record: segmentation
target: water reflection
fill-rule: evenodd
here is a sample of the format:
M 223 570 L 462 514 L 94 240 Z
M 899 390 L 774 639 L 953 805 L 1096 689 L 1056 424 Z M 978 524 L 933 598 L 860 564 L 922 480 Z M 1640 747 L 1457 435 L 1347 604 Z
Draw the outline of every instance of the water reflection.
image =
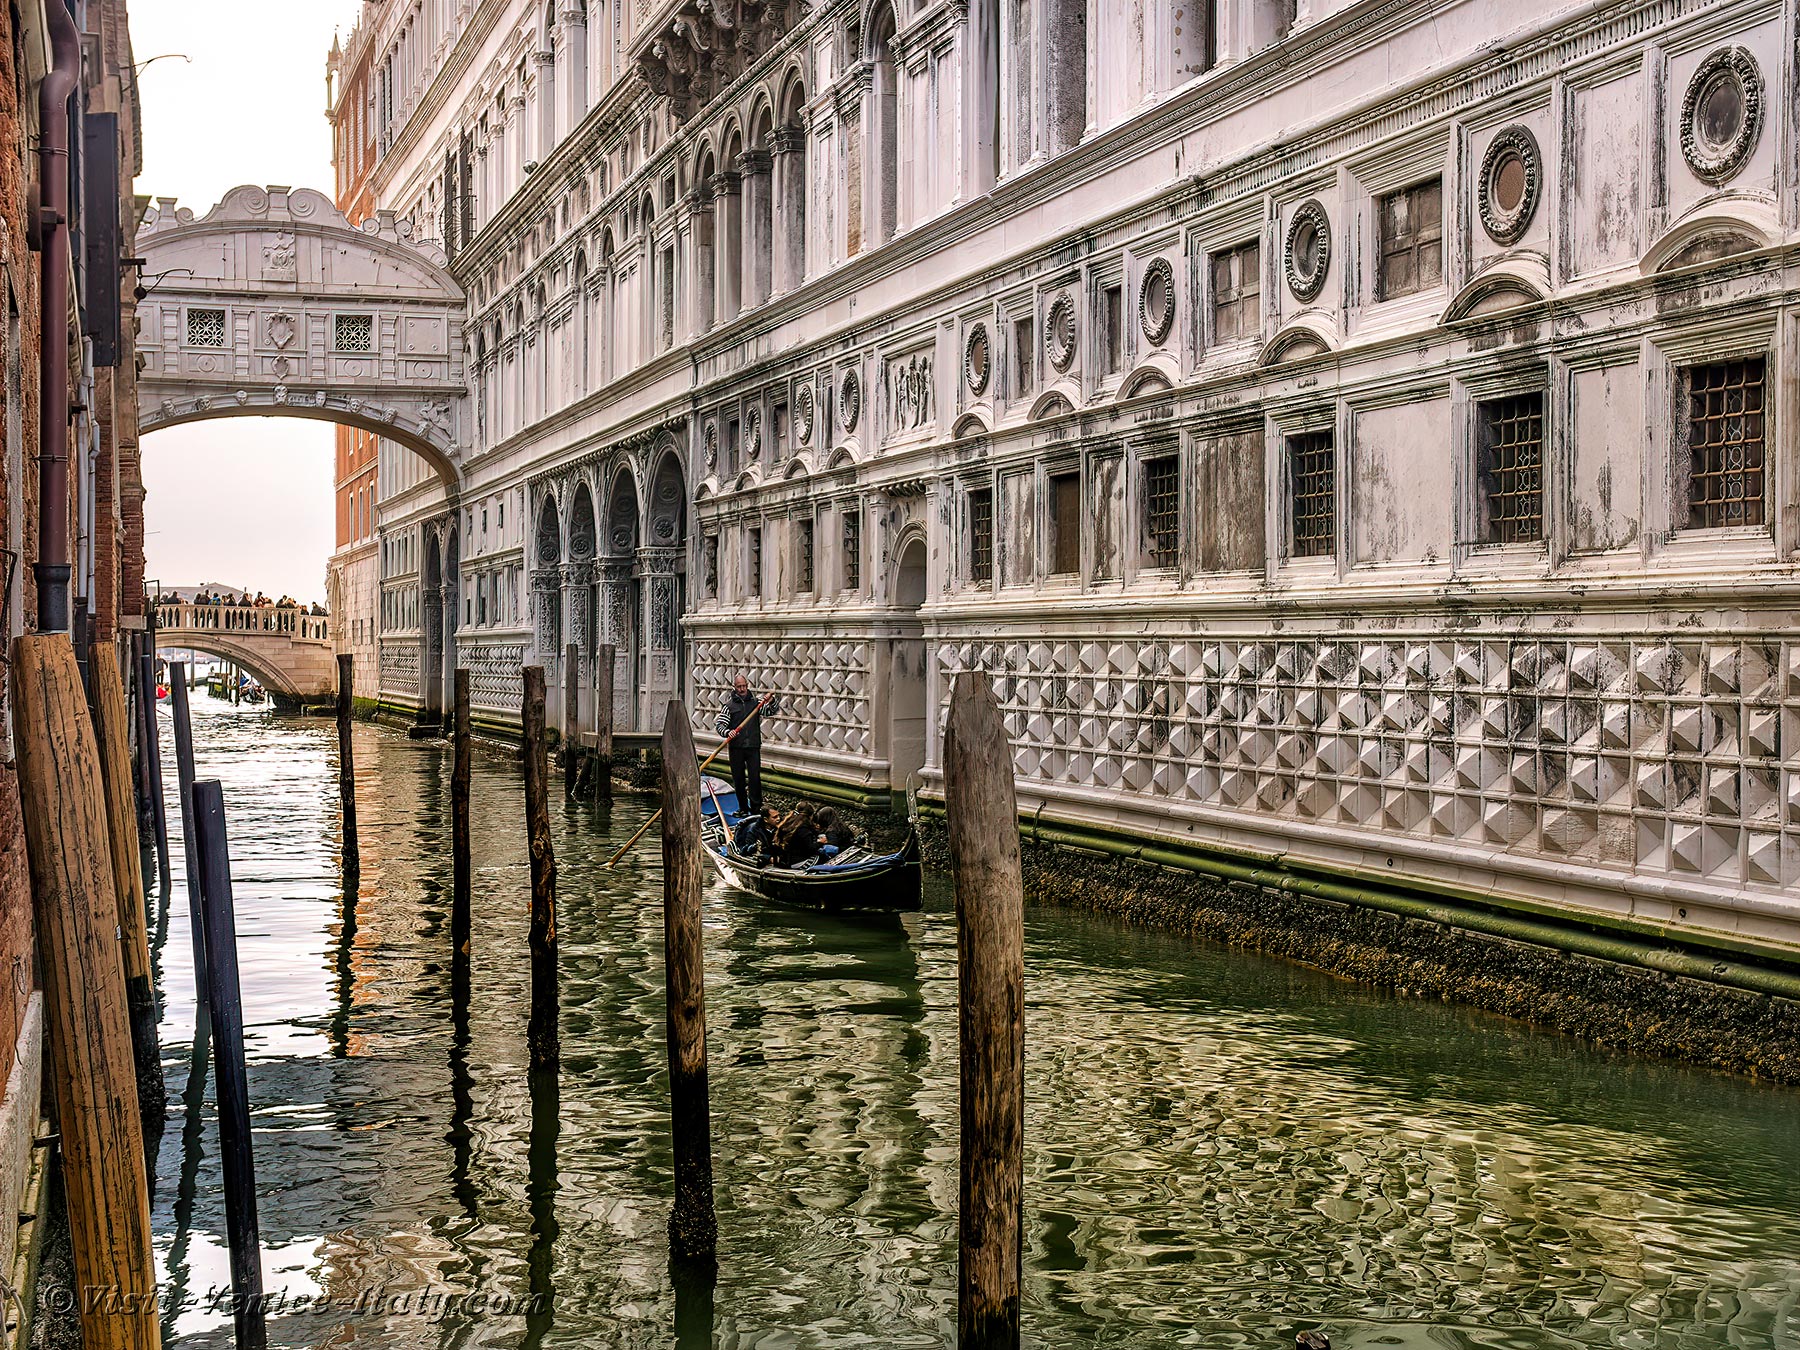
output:
M 775 910 L 716 886 L 707 895 L 710 1078 L 721 1245 L 717 1285 L 673 1279 L 665 1246 L 670 1187 L 658 849 L 647 845 L 610 873 L 598 864 L 647 814 L 642 801 L 558 807 L 561 1074 L 528 1072 L 528 875 L 520 778 L 505 753 L 477 753 L 472 798 L 474 877 L 466 915 L 450 890 L 447 751 L 373 728 L 356 729 L 362 870 L 355 885 L 337 877 L 335 730 L 197 699 L 200 774 L 224 779 L 234 853 L 268 1287 L 290 1298 L 270 1320 L 271 1338 L 288 1345 L 506 1346 L 943 1347 L 954 1343 L 956 1148 L 955 934 L 941 886 L 923 915 L 847 920 Z M 1794 1094 L 1606 1052 L 1456 1008 L 1390 998 L 1289 966 L 1056 911 L 1031 913 L 1027 937 L 1027 1343 L 1287 1347 L 1297 1326 L 1328 1325 L 1339 1347 L 1700 1347 L 1794 1343 L 1800 1336 L 1800 1221 L 1788 1197 L 1800 1150 Z M 180 1114 L 163 1137 L 154 1217 L 167 1289 L 197 1301 L 167 1319 L 170 1341 L 219 1342 L 229 1317 L 204 1299 L 225 1277 L 214 1124 L 196 1049 L 184 895 L 157 909 L 165 1067 Z M 472 1292 L 492 1303 L 480 1310 L 431 1300 Z

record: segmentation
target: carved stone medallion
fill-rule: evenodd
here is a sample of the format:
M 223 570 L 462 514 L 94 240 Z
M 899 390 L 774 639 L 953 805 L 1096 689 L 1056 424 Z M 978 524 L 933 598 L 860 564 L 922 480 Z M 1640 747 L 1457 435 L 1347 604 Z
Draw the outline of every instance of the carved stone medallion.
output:
M 1329 221 L 1323 206 L 1315 199 L 1302 204 L 1291 217 L 1286 237 L 1284 268 L 1288 286 L 1295 299 L 1307 304 L 1317 299 L 1323 290 L 1329 266 L 1331 250 Z
M 1497 133 L 1485 151 L 1478 180 L 1478 206 L 1484 228 L 1497 243 L 1510 244 L 1521 238 L 1531 223 L 1540 199 L 1542 174 L 1540 150 L 1533 134 L 1524 126 L 1510 126 Z
M 1682 106 L 1680 126 L 1683 156 L 1696 176 L 1711 184 L 1722 184 L 1740 172 L 1754 150 L 1760 135 L 1765 97 L 1763 78 L 1754 57 L 1742 47 L 1732 46 L 1715 50 L 1704 59 L 1689 82 Z
M 1139 307 L 1140 328 L 1146 338 L 1152 345 L 1160 345 L 1167 339 L 1175 319 L 1175 299 L 1173 266 L 1166 257 L 1156 257 L 1145 268 L 1140 284 Z
M 861 397 L 859 374 L 853 366 L 842 373 L 839 395 L 839 419 L 843 430 L 847 433 L 854 432 L 859 418 Z
M 1046 353 L 1053 367 L 1059 372 L 1067 370 L 1073 361 L 1076 349 L 1077 331 L 1074 303 L 1071 295 L 1065 291 L 1054 297 L 1047 313 L 1045 327 L 1045 343 Z
M 986 324 L 978 322 L 971 327 L 965 345 L 964 374 L 968 389 L 972 394 L 979 395 L 986 391 L 991 373 L 991 350 Z

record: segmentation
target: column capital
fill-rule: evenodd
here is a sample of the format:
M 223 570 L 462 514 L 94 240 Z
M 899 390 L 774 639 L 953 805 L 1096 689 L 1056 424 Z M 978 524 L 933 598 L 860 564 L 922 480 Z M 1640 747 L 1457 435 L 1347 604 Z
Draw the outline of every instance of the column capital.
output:
M 740 176 L 736 171 L 726 170 L 713 175 L 708 181 L 714 196 L 727 195 L 734 196 L 738 194 L 740 187 Z
M 783 126 L 776 129 L 771 136 L 771 147 L 774 155 L 779 156 L 790 154 L 803 150 L 805 145 L 805 132 L 801 127 L 791 126 Z
M 760 176 L 769 172 L 772 165 L 772 157 L 769 151 L 762 150 L 746 150 L 740 154 L 736 162 L 740 174 L 745 177 Z

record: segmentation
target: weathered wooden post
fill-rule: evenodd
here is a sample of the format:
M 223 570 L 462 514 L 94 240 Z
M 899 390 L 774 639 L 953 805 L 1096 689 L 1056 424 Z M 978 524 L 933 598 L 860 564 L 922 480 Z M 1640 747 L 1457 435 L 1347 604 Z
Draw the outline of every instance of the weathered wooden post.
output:
M 352 738 L 353 712 L 354 656 L 344 652 L 336 657 L 338 677 L 335 707 L 339 748 L 339 780 L 342 828 L 342 870 L 347 875 L 360 873 L 360 855 L 357 837 L 353 742 Z
M 959 1350 L 1011 1350 L 1018 1346 L 1022 1250 L 1023 1076 L 1023 891 L 1012 755 L 988 675 L 974 670 L 958 675 L 950 710 L 945 750 L 946 811 L 955 887 L 958 933 L 961 1126 L 959 1214 Z
M 143 681 L 146 689 L 145 718 L 153 819 L 158 853 L 158 874 L 161 891 L 166 894 L 171 886 L 171 860 L 169 854 L 166 803 L 160 748 L 160 722 L 157 714 L 156 645 L 156 608 L 154 603 L 145 603 L 147 626 L 143 640 Z
M 557 1019 L 557 940 L 555 906 L 556 866 L 551 838 L 547 790 L 548 768 L 545 743 L 546 701 L 545 671 L 540 665 L 523 667 L 522 714 L 526 808 L 532 897 L 529 930 L 531 969 L 531 1008 L 528 1038 L 532 1067 L 555 1067 L 560 1057 Z
M 453 873 L 452 940 L 455 953 L 465 954 L 470 940 L 471 914 L 470 798 L 472 759 L 470 714 L 471 671 L 460 667 L 454 671 L 452 738 L 453 760 L 451 785 Z
M 263 1350 L 267 1343 L 264 1321 L 260 1242 L 243 1037 L 244 1024 L 239 982 L 230 863 L 221 785 L 217 780 L 201 780 L 192 786 L 200 856 L 214 1068 L 236 1338 L 238 1350 Z
M 671 1097 L 675 1200 L 669 1224 L 671 1251 L 676 1260 L 710 1263 L 715 1259 L 717 1234 L 710 1149 L 710 1120 L 704 1001 L 700 784 L 696 756 L 684 703 L 674 698 L 668 704 L 662 736 L 661 820 L 663 845 L 667 1040 Z
M 594 760 L 594 776 L 596 796 L 604 801 L 612 798 L 612 771 L 614 712 L 614 677 L 615 647 L 610 643 L 599 647 L 596 669 L 595 699 L 596 742 Z
M 200 891 L 200 872 L 194 827 L 192 790 L 195 772 L 189 692 L 192 686 L 185 663 L 177 662 L 171 666 L 171 684 L 178 782 L 178 800 L 182 816 L 184 847 L 184 864 L 194 961 L 194 975 L 197 1004 L 203 1008 L 207 1000 L 204 922 Z
M 563 688 L 562 750 L 565 796 L 574 796 L 580 764 L 580 750 L 579 737 L 580 647 L 570 642 L 565 649 Z
M 151 784 L 148 752 L 149 736 L 142 676 L 142 654 L 143 634 L 130 635 L 127 647 L 128 671 L 124 678 L 129 690 L 134 690 L 129 713 L 134 731 L 136 750 L 133 766 L 134 781 L 136 792 L 136 815 L 141 848 L 154 850 L 153 788 Z
M 146 1126 L 160 1125 L 166 1110 L 148 936 L 148 918 L 143 885 L 132 780 L 128 717 L 117 648 L 110 642 L 95 642 L 91 647 L 89 667 L 99 764 L 109 823 L 107 835 L 116 900 L 116 917 L 123 963 L 140 1109 Z
M 155 1350 L 160 1344 L 144 1150 L 133 1064 L 117 904 L 99 759 L 73 648 L 66 634 L 36 634 L 15 640 L 11 673 L 21 796 L 61 1145 L 67 1210 L 77 1288 L 105 1290 L 109 1297 L 78 1301 L 83 1345 L 100 1350 Z

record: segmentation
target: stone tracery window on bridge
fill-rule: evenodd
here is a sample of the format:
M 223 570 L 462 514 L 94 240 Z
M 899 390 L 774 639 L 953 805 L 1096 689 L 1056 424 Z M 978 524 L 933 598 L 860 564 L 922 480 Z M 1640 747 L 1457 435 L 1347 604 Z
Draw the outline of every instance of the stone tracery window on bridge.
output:
M 186 312 L 186 346 L 197 347 L 222 348 L 226 346 L 226 313 L 223 309 L 191 308 Z
M 373 317 L 368 315 L 349 315 L 339 314 L 334 319 L 334 350 L 341 353 L 368 354 L 373 350 Z

